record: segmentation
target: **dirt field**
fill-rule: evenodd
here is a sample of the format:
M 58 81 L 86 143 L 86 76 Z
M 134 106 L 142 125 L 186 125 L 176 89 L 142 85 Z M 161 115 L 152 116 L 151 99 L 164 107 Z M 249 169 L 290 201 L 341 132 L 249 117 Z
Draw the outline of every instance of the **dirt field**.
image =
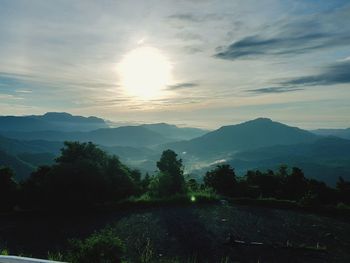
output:
M 0 242 L 5 243 L 12 252 L 22 252 L 36 256 L 44 256 L 48 250 L 64 250 L 66 238 L 83 237 L 108 225 L 116 229 L 117 233 L 126 244 L 128 257 L 134 262 L 145 249 L 147 243 L 151 246 L 155 256 L 159 258 L 178 258 L 182 261 L 191 257 L 196 258 L 198 262 L 218 262 L 227 257 L 233 262 L 350 262 L 350 223 L 343 220 L 293 211 L 243 206 L 221 205 L 210 205 L 140 209 L 136 211 L 120 212 L 96 215 L 66 216 L 45 216 L 0 217 Z

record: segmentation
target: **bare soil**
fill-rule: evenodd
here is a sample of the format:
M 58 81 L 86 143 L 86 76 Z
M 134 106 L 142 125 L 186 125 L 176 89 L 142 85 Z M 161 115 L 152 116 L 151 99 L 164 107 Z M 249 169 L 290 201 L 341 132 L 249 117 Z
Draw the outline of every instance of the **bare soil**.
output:
M 21 252 L 33 256 L 46 256 L 48 251 L 65 250 L 68 238 L 77 238 L 86 237 L 94 231 L 110 226 L 115 229 L 120 238 L 125 242 L 127 249 L 127 257 L 135 263 L 145 249 L 147 243 L 151 246 L 156 258 L 178 258 L 180 263 L 189 258 L 196 258 L 198 262 L 220 262 L 227 257 L 231 262 L 350 262 L 350 223 L 343 219 L 328 217 L 296 211 L 246 206 L 210 204 L 206 205 L 178 206 L 139 209 L 131 211 L 95 214 L 91 215 L 40 216 L 36 215 L 6 216 L 0 217 L 0 244 L 5 244 L 13 254 Z

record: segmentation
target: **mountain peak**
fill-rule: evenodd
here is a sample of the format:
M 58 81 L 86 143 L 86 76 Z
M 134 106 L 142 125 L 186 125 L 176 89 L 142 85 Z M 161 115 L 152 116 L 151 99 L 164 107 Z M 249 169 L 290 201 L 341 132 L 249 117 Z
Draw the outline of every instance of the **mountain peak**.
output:
M 105 121 L 103 119 L 96 117 L 92 116 L 88 117 L 85 117 L 77 115 L 73 115 L 69 113 L 65 112 L 48 112 L 41 116 L 40 115 L 35 117 L 40 118 L 42 118 L 49 121 L 62 122 L 70 121 L 71 122 L 85 122 L 94 123 L 105 124 Z
M 186 151 L 187 153 L 198 154 L 218 155 L 224 153 L 231 153 L 239 151 L 277 145 L 284 145 L 313 142 L 317 137 L 317 136 L 307 131 L 294 127 L 289 126 L 282 123 L 273 121 L 268 118 L 259 118 L 235 125 L 223 126 L 216 130 L 187 142 L 182 142 L 179 146 L 175 145 L 175 150 L 182 151 Z
M 44 116 L 51 116 L 49 115 L 53 116 L 57 116 L 57 115 L 61 116 L 63 115 L 68 116 L 72 116 L 72 114 L 65 112 L 46 112 L 46 113 L 42 115 Z
M 250 121 L 247 122 L 257 122 L 270 123 L 274 121 L 269 118 L 261 117 L 254 119 Z

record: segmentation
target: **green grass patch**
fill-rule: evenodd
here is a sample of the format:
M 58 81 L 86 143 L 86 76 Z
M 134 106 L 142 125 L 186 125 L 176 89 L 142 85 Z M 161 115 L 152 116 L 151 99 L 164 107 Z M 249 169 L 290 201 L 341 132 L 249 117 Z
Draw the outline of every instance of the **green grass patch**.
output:
M 208 191 L 201 191 L 197 192 L 190 192 L 186 194 L 182 194 L 174 195 L 168 197 L 156 198 L 158 197 L 153 197 L 148 194 L 147 193 L 139 197 L 131 197 L 118 203 L 118 206 L 127 207 L 148 207 L 168 205 L 183 205 L 200 204 L 217 202 L 220 198 L 215 193 Z

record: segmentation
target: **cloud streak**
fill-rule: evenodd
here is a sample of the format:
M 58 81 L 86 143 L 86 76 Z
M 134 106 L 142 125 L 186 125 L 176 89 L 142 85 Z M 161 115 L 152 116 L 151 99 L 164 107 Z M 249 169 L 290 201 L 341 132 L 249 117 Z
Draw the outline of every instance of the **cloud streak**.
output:
M 279 86 L 254 89 L 247 90 L 247 92 L 259 94 L 265 94 L 282 93 L 298 91 L 306 89 L 307 87 L 318 86 L 329 86 L 341 84 L 350 84 L 350 60 L 344 60 L 337 63 L 335 63 L 324 68 L 320 73 L 312 75 L 304 76 L 293 78 L 279 82 Z
M 311 34 L 306 34 L 298 36 L 278 36 L 271 38 L 266 38 L 257 35 L 246 37 L 238 41 L 233 43 L 227 47 L 224 47 L 222 51 L 216 53 L 214 57 L 230 60 L 234 60 L 244 58 L 255 58 L 263 56 L 292 55 L 300 54 L 315 50 L 332 47 L 350 45 L 350 35 L 319 33 L 313 33 Z
M 340 11 L 334 10 L 326 14 L 316 14 L 293 19 L 288 18 L 283 20 L 277 21 L 273 24 L 266 24 L 261 26 L 260 30 L 254 34 L 250 34 L 240 38 L 228 45 L 217 47 L 216 52 L 214 56 L 221 59 L 232 60 L 267 57 L 268 56 L 291 56 L 329 48 L 345 47 L 350 45 L 350 22 L 349 17 L 346 13 L 350 12 L 350 7 L 345 7 Z
M 255 89 L 251 89 L 246 92 L 260 94 L 265 94 L 282 93 L 293 92 L 295 91 L 304 90 L 304 88 L 290 87 L 285 87 L 281 86 L 283 87 L 270 87 Z
M 177 90 L 181 89 L 194 88 L 199 86 L 199 84 L 194 82 L 189 82 L 185 83 L 180 83 L 173 85 L 169 85 L 167 88 L 170 90 Z
M 350 60 L 346 60 L 334 64 L 327 67 L 322 71 L 318 74 L 300 77 L 291 79 L 280 83 L 289 86 L 309 86 L 324 85 L 328 85 L 345 84 L 350 83 Z

